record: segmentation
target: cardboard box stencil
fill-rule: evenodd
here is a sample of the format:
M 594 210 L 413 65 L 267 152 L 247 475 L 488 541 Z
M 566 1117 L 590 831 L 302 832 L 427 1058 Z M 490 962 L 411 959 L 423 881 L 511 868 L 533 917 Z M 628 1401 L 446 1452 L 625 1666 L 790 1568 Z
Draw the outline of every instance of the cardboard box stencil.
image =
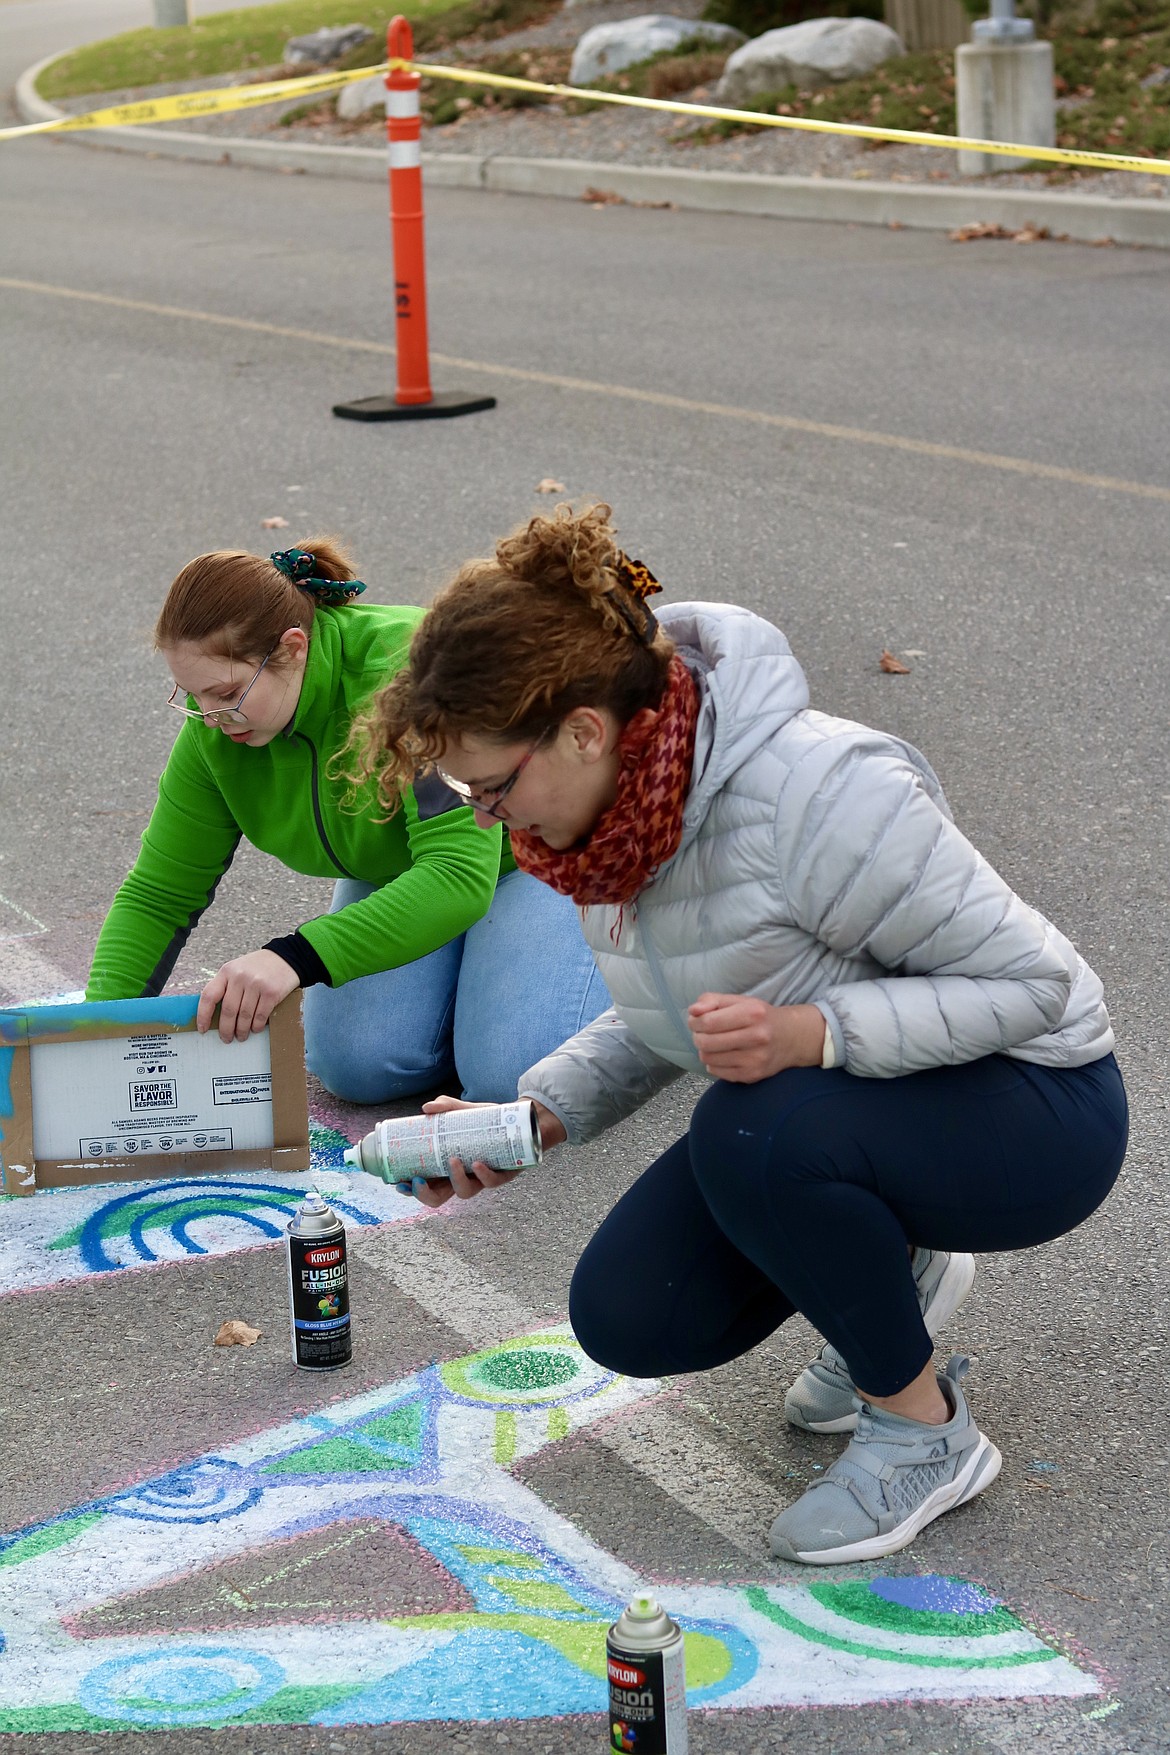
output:
M 266 1029 L 242 1043 L 222 1044 L 213 1031 L 201 1036 L 195 1029 L 197 996 L 0 1010 L 0 1164 L 4 1192 L 15 1196 L 48 1188 L 250 1169 L 303 1170 L 310 1166 L 305 1068 L 299 991 L 277 1006 Z

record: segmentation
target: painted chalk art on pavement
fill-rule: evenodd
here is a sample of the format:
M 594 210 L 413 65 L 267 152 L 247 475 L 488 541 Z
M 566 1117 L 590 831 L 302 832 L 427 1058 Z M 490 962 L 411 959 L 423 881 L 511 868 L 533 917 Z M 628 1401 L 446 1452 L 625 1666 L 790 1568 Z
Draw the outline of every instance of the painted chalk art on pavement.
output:
M 327 1094 L 320 1093 L 309 1114 L 310 1170 L 301 1173 L 233 1172 L 37 1191 L 32 1197 L 0 1195 L 0 1286 L 6 1292 L 42 1289 L 91 1275 L 125 1271 L 194 1255 L 225 1254 L 277 1241 L 305 1193 L 317 1188 L 344 1218 L 348 1230 L 420 1218 L 423 1209 L 371 1176 L 343 1165 L 343 1153 L 353 1142 L 345 1130 L 346 1117 Z M 83 994 L 59 993 L 34 1002 L 41 1006 L 80 1005 Z M 190 995 L 173 1002 L 195 1004 Z
M 41 1289 L 92 1274 L 104 1274 L 194 1255 L 223 1254 L 270 1243 L 282 1237 L 289 1218 L 309 1190 L 318 1189 L 352 1229 L 417 1218 L 423 1209 L 368 1174 L 343 1166 L 342 1154 L 351 1142 L 341 1130 L 315 1119 L 310 1123 L 311 1169 L 303 1173 L 242 1172 L 39 1191 L 32 1197 L 0 1196 L 0 1284 L 5 1291 Z
M 334 1725 L 545 1717 L 605 1710 L 604 1630 L 643 1580 L 544 1503 L 511 1472 L 511 1465 L 655 1393 L 658 1385 L 619 1378 L 590 1362 L 565 1326 L 519 1337 L 366 1392 L 0 1539 L 0 1731 L 32 1733 L 291 1723 Z M 661 1597 L 685 1628 L 689 1703 L 715 1709 L 984 1697 L 1077 1696 L 1098 1693 L 1098 1684 L 982 1588 L 953 1577 L 894 1576 L 839 1580 L 836 1575 L 807 1583 L 663 1584 Z

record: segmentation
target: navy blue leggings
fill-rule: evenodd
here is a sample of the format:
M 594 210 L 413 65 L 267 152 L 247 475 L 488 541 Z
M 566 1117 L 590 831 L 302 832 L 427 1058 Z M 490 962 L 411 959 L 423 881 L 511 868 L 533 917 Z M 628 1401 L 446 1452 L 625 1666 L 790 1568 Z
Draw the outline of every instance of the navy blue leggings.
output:
M 1001 1056 L 887 1080 L 858 1078 L 843 1070 L 794 1069 L 755 1084 L 714 1083 L 695 1107 L 688 1134 L 653 1163 L 606 1217 L 578 1262 L 570 1291 L 570 1321 L 586 1353 L 609 1368 L 638 1377 L 708 1369 L 746 1353 L 798 1310 L 844 1355 L 855 1381 L 874 1396 L 892 1396 L 913 1380 L 932 1356 L 910 1269 L 907 1244 L 967 1252 L 1015 1250 L 1039 1244 L 1072 1230 L 1101 1204 L 1120 1171 L 1127 1140 L 1127 1100 L 1115 1058 L 1111 1055 L 1079 1069 L 1047 1069 Z

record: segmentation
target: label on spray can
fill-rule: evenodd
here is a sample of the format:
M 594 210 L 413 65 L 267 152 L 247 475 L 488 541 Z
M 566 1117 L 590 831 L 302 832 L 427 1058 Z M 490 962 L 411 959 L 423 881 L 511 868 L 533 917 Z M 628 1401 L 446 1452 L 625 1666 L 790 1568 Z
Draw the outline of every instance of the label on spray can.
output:
M 609 1631 L 607 1641 L 610 1747 L 624 1755 L 686 1755 L 685 1655 L 682 1631 L 649 1595 L 636 1597 Z
M 409 1116 L 384 1120 L 344 1155 L 345 1161 L 390 1183 L 416 1178 L 443 1179 L 448 1177 L 453 1157 L 469 1165 L 479 1160 L 498 1170 L 526 1168 L 541 1162 L 542 1148 L 534 1105 L 529 1098 L 508 1104 L 482 1105 L 430 1115 Z
M 297 1210 L 286 1229 L 293 1360 L 298 1367 L 310 1369 L 331 1369 L 349 1364 L 352 1354 L 345 1226 L 319 1194 L 311 1194 Z

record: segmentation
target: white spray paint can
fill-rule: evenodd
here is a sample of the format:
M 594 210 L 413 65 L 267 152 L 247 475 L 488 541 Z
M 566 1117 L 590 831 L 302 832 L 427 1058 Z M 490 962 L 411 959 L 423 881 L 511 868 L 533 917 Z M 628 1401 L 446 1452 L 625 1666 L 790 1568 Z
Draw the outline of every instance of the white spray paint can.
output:
M 448 1178 L 452 1158 L 469 1165 L 480 1161 L 499 1171 L 530 1167 L 542 1161 L 542 1145 L 534 1103 L 527 1098 L 509 1104 L 477 1106 L 430 1115 L 385 1119 L 344 1154 L 345 1162 L 393 1184 L 417 1179 L 440 1180 Z
M 608 1632 L 606 1645 L 609 1698 L 610 1749 L 628 1755 L 686 1755 L 685 1649 L 682 1631 L 650 1593 L 637 1594 Z

